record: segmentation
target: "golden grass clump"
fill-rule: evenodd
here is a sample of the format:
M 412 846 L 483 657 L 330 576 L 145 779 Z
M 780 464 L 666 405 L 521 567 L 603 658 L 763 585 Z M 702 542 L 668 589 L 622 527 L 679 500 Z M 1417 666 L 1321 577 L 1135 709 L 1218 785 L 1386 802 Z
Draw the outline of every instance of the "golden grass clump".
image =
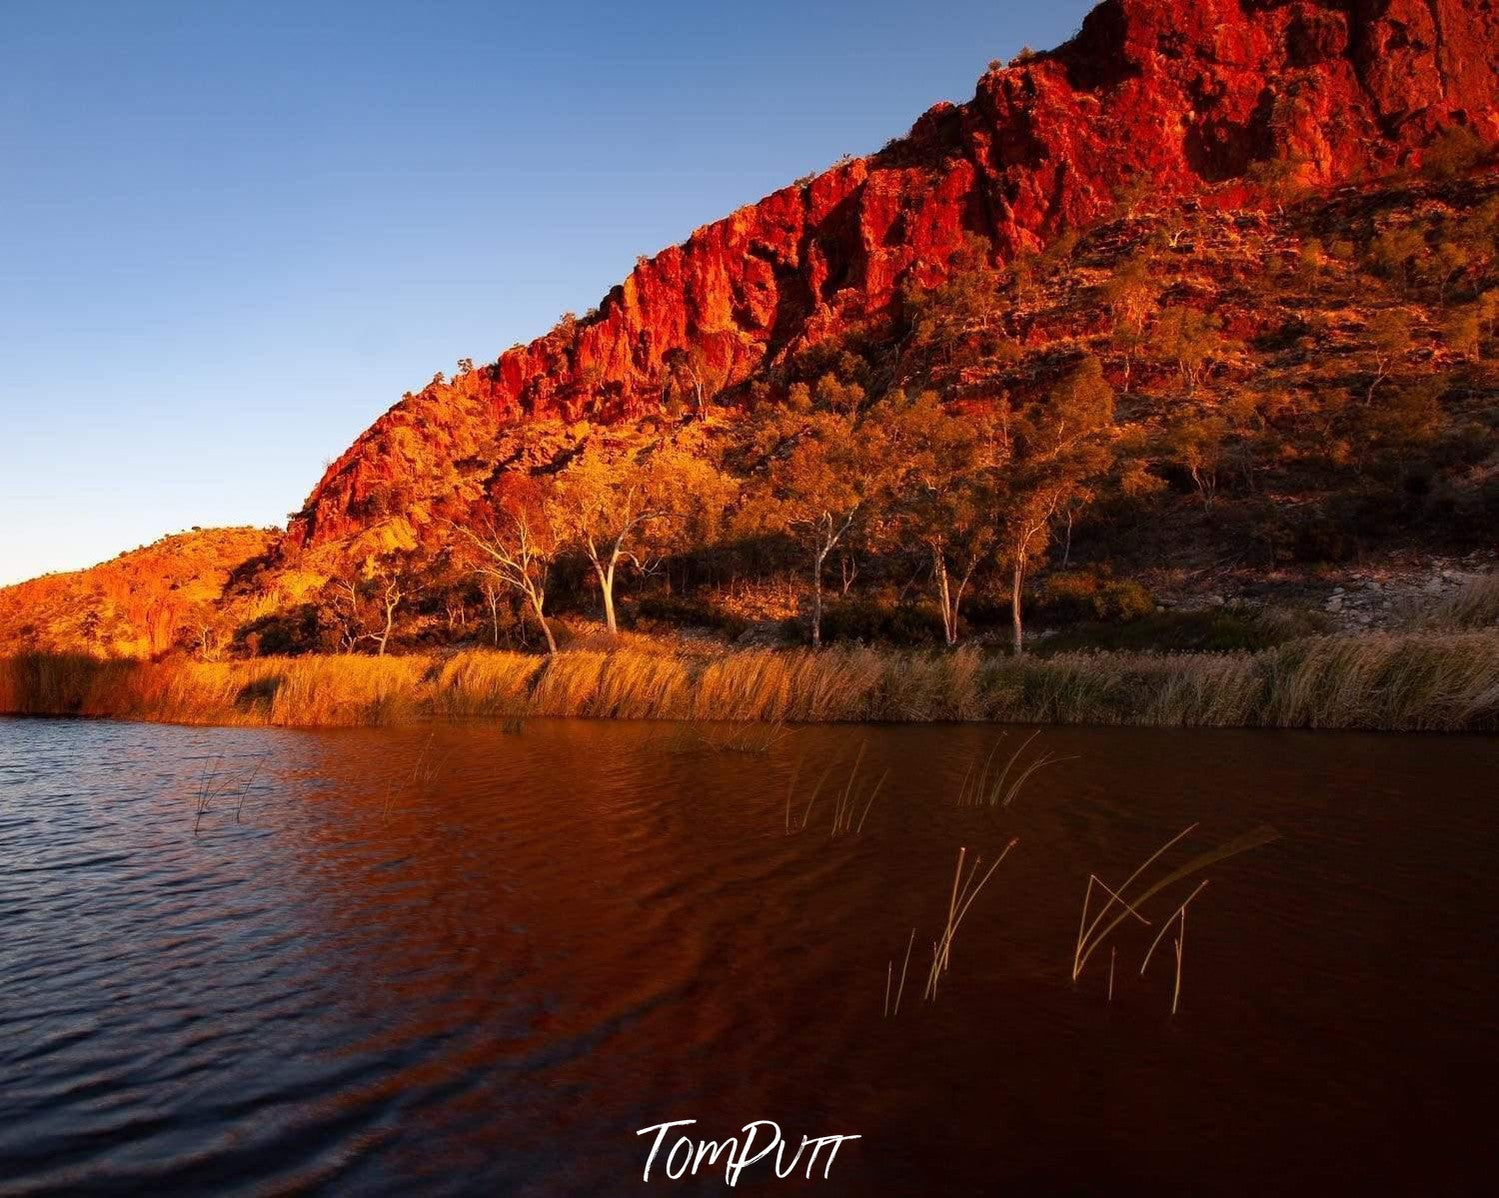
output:
M 528 712 L 530 694 L 538 676 L 545 668 L 546 658 L 526 654 L 496 651 L 469 651 L 454 655 L 441 663 L 436 672 L 434 702 L 442 714 L 451 717 L 513 717 Z
M 0 713 L 103 716 L 188 723 L 307 725 L 378 724 L 412 719 L 558 717 L 787 722 L 922 721 L 940 720 L 1195 726 L 1257 726 L 1451 731 L 1499 729 L 1499 630 L 1422 631 L 1305 638 L 1255 653 L 1194 654 L 1086 653 L 1015 657 L 968 648 L 952 652 L 906 652 L 859 648 L 679 652 L 646 642 L 612 650 L 567 650 L 550 657 L 478 649 L 447 656 L 314 656 L 206 663 L 177 658 L 154 662 L 36 654 L 0 659 Z
M 1474 577 L 1424 615 L 1420 625 L 1427 628 L 1470 629 L 1499 626 L 1499 572 Z

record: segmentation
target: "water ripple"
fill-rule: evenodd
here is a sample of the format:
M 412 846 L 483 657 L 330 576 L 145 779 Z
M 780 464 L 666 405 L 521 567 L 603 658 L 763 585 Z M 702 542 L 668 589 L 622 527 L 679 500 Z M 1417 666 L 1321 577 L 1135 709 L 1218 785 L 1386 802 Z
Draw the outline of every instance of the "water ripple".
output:
M 1053 729 L 1045 737 L 1078 761 L 1037 778 L 1012 810 L 953 807 L 965 766 L 987 754 L 996 733 L 979 728 L 798 729 L 772 756 L 676 752 L 657 729 L 538 721 L 517 738 L 489 726 L 327 732 L 191 729 L 64 721 L 0 721 L 0 1193 L 608 1194 L 634 1191 L 643 1159 L 635 1128 L 684 1116 L 723 1136 L 750 1119 L 777 1118 L 792 1134 L 861 1133 L 840 1178 L 847 1193 L 985 1192 L 1001 1159 L 1008 1188 L 1057 1191 L 1159 1178 L 1165 1136 L 1181 1178 L 1212 1176 L 1221 1193 L 1326 1187 L 1329 1159 L 1344 1190 L 1418 1177 L 1426 1190 L 1479 1177 L 1480 1115 L 1495 1060 L 1494 961 L 1485 937 L 1499 905 L 1491 864 L 1499 835 L 1481 794 L 1499 763 L 1494 740 Z M 1196 820 L 1209 844 L 1268 820 L 1285 834 L 1276 845 L 1217 867 L 1192 931 L 1185 1017 L 1167 1020 L 1167 976 L 1128 980 L 1112 1005 L 1091 973 L 1072 987 L 1067 964 L 1087 874 L 1119 879 L 1168 836 Z M 922 1005 L 910 984 L 899 1022 L 881 1018 L 886 973 L 917 927 L 913 979 L 942 920 L 957 845 L 992 854 L 1015 834 L 1022 841 L 964 925 L 940 1002 Z M 787 785 L 798 758 L 847 770 L 866 741 L 865 771 L 891 771 L 864 837 L 831 837 L 827 795 L 806 831 L 784 832 Z M 198 816 L 205 769 L 227 789 Z

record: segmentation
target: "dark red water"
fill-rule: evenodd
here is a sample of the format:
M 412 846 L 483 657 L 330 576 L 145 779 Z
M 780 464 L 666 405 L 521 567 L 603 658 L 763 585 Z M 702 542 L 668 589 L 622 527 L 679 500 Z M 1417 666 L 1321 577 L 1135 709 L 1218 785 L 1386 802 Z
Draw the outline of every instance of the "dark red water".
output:
M 975 726 L 796 729 L 764 755 L 713 751 L 658 726 L 538 722 L 511 736 L 492 725 L 365 731 L 202 730 L 85 722 L 0 722 L 0 1193 L 606 1194 L 720 1191 L 723 1166 L 672 1182 L 657 1164 L 643 1187 L 650 1124 L 695 1118 L 694 1137 L 724 1139 L 752 1120 L 776 1120 L 788 1137 L 857 1134 L 813 1180 L 776 1180 L 768 1159 L 742 1173 L 740 1188 L 837 1194 L 1468 1192 L 1487 1187 L 1496 1037 L 1496 739 L 1048 728 L 1027 752 L 1076 756 L 1033 775 L 1010 808 L 955 806 L 965 771 L 999 734 Z M 1071 959 L 1089 873 L 1114 883 L 1191 822 L 1201 825 L 1150 876 L 1265 822 L 1282 839 L 1204 870 L 1211 883 L 1190 908 L 1176 1016 L 1171 935 L 1142 980 L 1140 954 L 1196 876 L 1151 901 L 1152 928 L 1121 927 L 1110 1003 L 1106 947 L 1074 986 Z M 990 859 L 1014 836 L 1018 843 L 970 908 L 934 1004 L 920 993 L 946 913 L 959 845 Z M 833 810 L 863 745 L 852 795 L 862 800 L 887 769 L 861 835 L 830 838 Z M 803 831 L 785 833 L 788 777 L 801 760 L 793 823 L 826 763 L 836 763 Z M 884 1017 L 887 967 L 899 968 L 913 926 L 918 932 L 899 1017 Z M 198 819 L 200 777 L 206 765 L 223 791 Z

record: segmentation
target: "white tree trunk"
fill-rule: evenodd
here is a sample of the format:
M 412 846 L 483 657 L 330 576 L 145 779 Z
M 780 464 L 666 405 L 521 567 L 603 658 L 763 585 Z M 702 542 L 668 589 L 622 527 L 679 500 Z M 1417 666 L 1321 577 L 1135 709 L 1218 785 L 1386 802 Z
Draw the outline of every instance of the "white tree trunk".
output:
M 957 643 L 957 613 L 944 554 L 939 550 L 934 549 L 933 556 L 934 576 L 936 580 L 944 627 L 945 642 L 950 647 Z
M 607 567 L 599 566 L 596 562 L 596 570 L 600 585 L 606 624 L 609 633 L 613 636 L 618 636 L 618 630 L 613 591 L 615 576 L 615 562 L 611 560 Z
M 531 600 L 533 609 L 546 641 L 549 655 L 556 655 L 558 647 L 543 610 L 545 600 L 533 593 Z
M 814 556 L 813 587 L 814 592 L 811 637 L 812 647 L 821 648 L 822 591 L 822 575 L 826 551 L 820 550 Z
M 1022 605 L 1022 589 L 1025 566 L 1025 557 L 1022 553 L 1016 560 L 1013 573 L 1012 586 L 1012 611 L 1013 647 L 1015 655 L 1021 655 L 1024 651 L 1024 643 Z

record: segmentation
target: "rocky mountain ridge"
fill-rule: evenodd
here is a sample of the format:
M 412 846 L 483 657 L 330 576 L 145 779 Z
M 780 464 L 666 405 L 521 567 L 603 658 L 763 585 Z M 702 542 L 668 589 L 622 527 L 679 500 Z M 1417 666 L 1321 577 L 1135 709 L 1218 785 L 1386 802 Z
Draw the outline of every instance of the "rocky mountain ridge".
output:
M 1499 19 L 1490 0 L 1107 0 L 1090 13 L 1077 36 L 1056 50 L 990 69 L 966 105 L 938 104 L 878 154 L 848 160 L 698 230 L 686 242 L 646 259 L 590 313 L 451 381 L 436 381 L 382 415 L 327 471 L 289 526 L 290 546 L 317 546 L 360 532 L 376 492 L 397 491 L 420 517 L 451 488 L 453 464 L 481 455 L 499 427 L 535 416 L 611 422 L 655 410 L 673 383 L 712 393 L 729 392 L 797 349 L 896 313 L 902 285 L 934 285 L 967 234 L 985 235 L 1004 259 L 1041 248 L 1063 231 L 1094 224 L 1134 190 L 1158 202 L 1189 195 L 1226 208 L 1253 202 L 1255 177 L 1277 163 L 1310 185 L 1327 185 L 1413 166 L 1445 126 L 1464 124 L 1490 143 L 1498 138 Z

